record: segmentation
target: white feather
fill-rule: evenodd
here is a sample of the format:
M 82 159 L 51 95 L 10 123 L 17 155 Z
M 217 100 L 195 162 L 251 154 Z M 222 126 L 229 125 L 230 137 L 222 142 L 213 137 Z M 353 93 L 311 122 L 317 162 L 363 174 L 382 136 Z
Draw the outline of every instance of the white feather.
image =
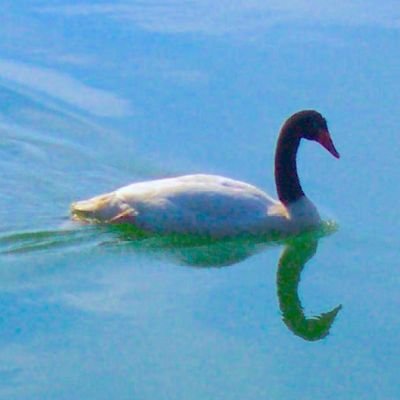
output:
M 136 183 L 121 188 L 113 192 L 84 201 L 72 204 L 72 212 L 77 219 L 92 220 L 99 222 L 130 222 L 144 231 L 163 234 L 171 233 L 209 235 L 215 237 L 231 236 L 243 233 L 260 234 L 274 231 L 286 233 L 295 232 L 320 221 L 315 206 L 306 198 L 301 199 L 286 209 L 283 204 L 275 200 L 259 189 L 249 184 L 219 176 L 198 174 Z

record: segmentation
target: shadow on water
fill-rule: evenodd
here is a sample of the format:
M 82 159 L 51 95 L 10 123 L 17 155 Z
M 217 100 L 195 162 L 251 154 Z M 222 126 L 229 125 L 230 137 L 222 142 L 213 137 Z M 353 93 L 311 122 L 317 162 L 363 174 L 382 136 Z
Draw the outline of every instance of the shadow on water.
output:
M 336 228 L 334 224 L 326 223 L 319 229 L 307 232 L 300 235 L 284 238 L 277 235 L 270 235 L 262 237 L 247 236 L 217 240 L 205 238 L 182 236 L 147 236 L 126 226 L 114 226 L 110 227 L 90 226 L 81 227 L 71 226 L 64 230 L 55 230 L 15 233 L 0 237 L 0 255 L 15 255 L 43 251 L 49 252 L 60 249 L 78 249 L 84 246 L 107 249 L 107 251 L 130 252 L 141 253 L 169 260 L 176 264 L 200 268 L 211 268 L 232 266 L 272 246 L 283 245 L 283 250 L 278 262 L 277 273 L 277 295 L 284 323 L 294 334 L 308 341 L 317 341 L 327 336 L 336 317 L 341 308 L 341 305 L 319 315 L 307 318 L 304 313 L 298 291 L 302 271 L 309 260 L 315 256 L 321 238 L 334 232 Z

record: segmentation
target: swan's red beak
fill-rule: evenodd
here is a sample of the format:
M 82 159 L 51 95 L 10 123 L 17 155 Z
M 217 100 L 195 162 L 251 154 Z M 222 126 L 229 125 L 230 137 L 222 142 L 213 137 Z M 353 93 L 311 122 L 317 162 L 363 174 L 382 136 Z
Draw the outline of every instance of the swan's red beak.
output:
M 326 149 L 335 157 L 339 159 L 340 155 L 336 149 L 329 133 L 327 130 L 321 130 L 317 138 L 317 142 L 319 143 Z

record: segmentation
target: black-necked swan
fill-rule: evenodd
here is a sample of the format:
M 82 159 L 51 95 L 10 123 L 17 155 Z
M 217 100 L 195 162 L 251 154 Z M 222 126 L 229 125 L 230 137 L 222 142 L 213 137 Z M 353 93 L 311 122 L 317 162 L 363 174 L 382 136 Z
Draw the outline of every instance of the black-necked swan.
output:
M 280 131 L 275 156 L 275 179 L 279 201 L 275 200 L 264 192 L 250 184 L 215 175 L 198 174 L 134 183 L 109 193 L 97 196 L 87 200 L 75 202 L 71 206 L 72 217 L 76 220 L 101 223 L 131 223 L 140 230 L 152 234 L 184 234 L 205 235 L 218 238 L 246 233 L 253 234 L 263 234 L 271 232 L 286 233 L 295 233 L 319 225 L 321 220 L 317 209 L 304 193 L 298 179 L 296 160 L 297 151 L 302 138 L 318 142 L 338 159 L 340 155 L 335 148 L 329 133 L 326 121 L 321 114 L 313 110 L 305 110 L 296 113 L 286 120 Z

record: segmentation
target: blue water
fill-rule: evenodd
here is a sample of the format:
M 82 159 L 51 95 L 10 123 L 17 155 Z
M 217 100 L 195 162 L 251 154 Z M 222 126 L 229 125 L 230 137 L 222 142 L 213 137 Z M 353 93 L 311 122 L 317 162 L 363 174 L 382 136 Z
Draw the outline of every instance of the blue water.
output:
M 0 6 L 0 290 L 0 399 L 17 399 L 175 399 L 400 399 L 398 376 L 400 354 L 398 249 L 399 245 L 398 178 L 400 81 L 399 32 L 400 5 L 394 1 L 337 2 L 329 5 L 298 1 L 164 1 L 84 2 L 3 0 Z M 327 118 L 331 133 L 342 159 L 336 160 L 314 143 L 303 143 L 299 157 L 299 170 L 304 189 L 328 221 L 323 230 L 288 240 L 234 239 L 216 243 L 170 238 L 133 239 L 123 230 L 74 225 L 67 216 L 70 202 L 107 191 L 134 181 L 199 172 L 214 173 L 248 181 L 275 195 L 272 164 L 277 133 L 284 119 L 296 110 L 315 108 Z

